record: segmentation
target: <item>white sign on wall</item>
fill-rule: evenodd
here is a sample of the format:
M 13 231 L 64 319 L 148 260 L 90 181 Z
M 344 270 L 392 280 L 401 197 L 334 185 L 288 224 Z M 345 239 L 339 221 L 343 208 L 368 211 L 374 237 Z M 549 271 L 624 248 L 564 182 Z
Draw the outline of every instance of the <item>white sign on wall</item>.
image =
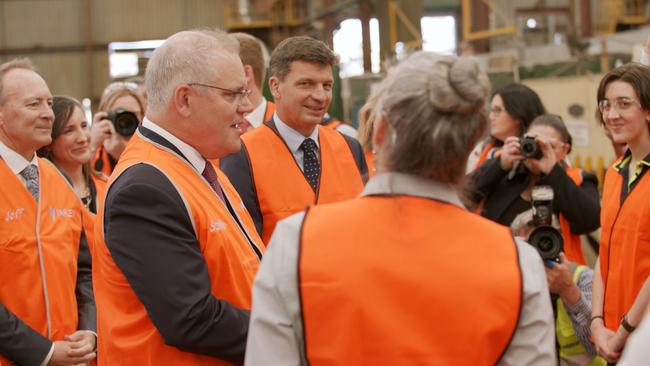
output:
M 589 124 L 590 122 L 586 120 L 577 120 L 566 120 L 565 123 L 572 137 L 574 147 L 587 147 L 589 144 Z

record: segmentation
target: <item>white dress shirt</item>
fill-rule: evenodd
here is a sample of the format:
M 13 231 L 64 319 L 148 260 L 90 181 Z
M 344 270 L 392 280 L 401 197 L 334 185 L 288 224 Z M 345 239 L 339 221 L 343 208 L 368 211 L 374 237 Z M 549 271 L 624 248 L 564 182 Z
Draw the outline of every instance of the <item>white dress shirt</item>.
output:
M 245 361 L 245 365 L 307 365 L 303 349 L 303 328 L 298 287 L 297 272 L 298 249 L 304 212 L 300 212 L 278 223 L 272 236 L 254 284 L 252 309 Z M 544 267 L 540 256 L 532 246 L 520 240 L 516 240 L 523 280 L 523 301 L 518 325 L 513 337 L 499 365 L 524 365 L 541 366 L 556 365 L 554 320 Z M 458 197 L 450 187 L 417 177 L 395 173 L 385 173 L 373 177 L 367 184 L 362 195 L 377 194 L 404 194 L 430 198 L 462 206 Z
M 300 169 L 304 171 L 303 160 L 304 162 L 304 153 L 300 148 L 300 146 L 306 138 L 306 137 L 283 122 L 275 112 L 273 117 L 277 130 L 280 135 L 291 151 Z M 318 137 L 318 131 L 321 126 L 317 125 L 309 137 L 315 142 L 318 149 L 320 149 Z M 317 159 L 320 159 L 320 154 L 316 153 Z
M 36 154 L 32 157 L 31 161 L 29 161 L 19 154 L 7 146 L 0 140 L 0 156 L 12 171 L 24 184 L 26 183 L 24 178 L 20 174 L 28 165 L 33 164 L 38 167 L 38 160 Z
M 245 116 L 246 120 L 248 120 L 253 127 L 256 128 L 260 126 L 264 122 L 264 117 L 266 113 L 267 104 L 268 104 L 266 99 L 262 96 L 262 101 L 255 109 Z
M 165 139 L 177 148 L 189 161 L 192 166 L 201 174 L 202 174 L 206 164 L 205 159 L 198 151 L 169 132 L 152 121 L 145 117 L 142 123 L 142 126 L 156 133 Z

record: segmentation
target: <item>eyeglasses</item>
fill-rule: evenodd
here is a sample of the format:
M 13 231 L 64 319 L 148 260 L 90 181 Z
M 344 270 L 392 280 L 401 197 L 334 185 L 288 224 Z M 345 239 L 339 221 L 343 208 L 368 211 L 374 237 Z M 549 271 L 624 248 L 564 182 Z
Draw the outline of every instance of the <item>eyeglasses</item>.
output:
M 612 107 L 618 112 L 622 112 L 626 111 L 630 109 L 635 105 L 639 103 L 637 99 L 626 97 L 620 97 L 611 101 L 604 99 L 599 101 L 598 105 L 599 111 L 603 114 L 608 113 Z
M 234 90 L 220 87 L 206 84 L 198 83 L 189 83 L 186 85 L 193 86 L 199 86 L 213 89 L 223 91 L 229 94 L 229 95 L 236 96 L 235 100 L 238 105 L 241 105 L 244 98 L 250 96 L 251 92 L 251 89 L 246 89 Z

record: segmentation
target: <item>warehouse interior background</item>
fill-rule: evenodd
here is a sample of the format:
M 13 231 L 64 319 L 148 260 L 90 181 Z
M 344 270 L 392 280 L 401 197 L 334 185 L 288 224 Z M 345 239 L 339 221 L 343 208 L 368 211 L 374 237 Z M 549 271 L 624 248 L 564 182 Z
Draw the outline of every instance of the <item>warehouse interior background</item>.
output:
M 284 38 L 294 35 L 309 35 L 327 42 L 341 57 L 331 114 L 356 124 L 357 112 L 388 67 L 414 50 L 423 49 L 442 53 L 472 55 L 479 58 L 489 74 L 495 88 L 511 81 L 521 82 L 533 88 L 541 97 L 549 112 L 562 115 L 575 138 L 571 159 L 574 164 L 601 174 L 614 157 L 609 143 L 595 119 L 597 84 L 604 73 L 622 63 L 639 60 L 643 46 L 650 33 L 648 23 L 649 5 L 646 0 L 255 0 L 0 0 L 0 63 L 19 57 L 29 57 L 47 82 L 53 94 L 69 95 L 84 100 L 89 109 L 95 108 L 104 87 L 110 82 L 143 75 L 149 55 L 161 41 L 177 31 L 195 28 L 218 28 L 228 31 L 242 31 L 255 35 L 266 43 L 270 50 Z

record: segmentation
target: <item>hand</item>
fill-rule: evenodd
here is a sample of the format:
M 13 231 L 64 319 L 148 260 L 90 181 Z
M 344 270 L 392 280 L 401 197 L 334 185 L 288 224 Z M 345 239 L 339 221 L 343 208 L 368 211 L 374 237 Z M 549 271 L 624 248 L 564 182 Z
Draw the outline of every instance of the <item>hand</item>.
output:
M 560 261 L 559 263 L 555 263 L 552 267 L 545 266 L 546 275 L 549 288 L 551 292 L 560 296 L 562 300 L 566 305 L 571 306 L 578 302 L 581 296 L 580 290 L 573 280 L 573 275 L 570 270 L 570 262 L 567 261 L 564 253 L 560 253 L 559 257 Z
M 80 345 L 79 342 L 65 340 L 63 341 L 58 341 L 54 342 L 54 351 L 48 363 L 48 366 L 79 366 L 86 365 L 97 357 L 94 351 L 94 346 L 90 351 L 80 355 L 78 354 L 83 353 L 87 344 Z M 87 332 L 83 332 L 88 334 L 94 339 L 94 334 Z M 94 340 L 91 342 L 94 344 Z M 84 350 L 80 349 L 84 347 Z
M 555 151 L 552 146 L 551 143 L 542 137 L 539 136 L 535 138 L 535 141 L 538 145 L 543 155 L 540 159 L 525 159 L 524 164 L 529 171 L 534 175 L 539 175 L 540 173 L 549 174 L 552 169 L 557 162 L 557 157 Z
M 93 122 L 91 128 L 90 147 L 92 151 L 96 151 L 99 146 L 103 144 L 104 141 L 112 136 L 115 132 L 114 127 L 111 121 L 105 118 L 109 115 L 105 112 L 97 112 L 93 117 Z
M 613 337 L 609 339 L 608 344 L 609 349 L 616 352 L 622 352 L 624 346 L 630 333 L 621 327 L 615 332 Z
M 604 358 L 609 362 L 616 362 L 620 357 L 622 353 L 615 351 L 610 348 L 610 339 L 614 336 L 614 332 L 606 328 L 600 319 L 593 321 L 591 326 L 591 330 L 592 338 L 598 354 Z
M 512 169 L 516 161 L 524 160 L 523 154 L 522 156 L 520 150 L 519 138 L 515 136 L 509 136 L 504 142 L 504 144 L 501 150 L 500 160 L 500 164 L 502 169 L 508 171 Z

